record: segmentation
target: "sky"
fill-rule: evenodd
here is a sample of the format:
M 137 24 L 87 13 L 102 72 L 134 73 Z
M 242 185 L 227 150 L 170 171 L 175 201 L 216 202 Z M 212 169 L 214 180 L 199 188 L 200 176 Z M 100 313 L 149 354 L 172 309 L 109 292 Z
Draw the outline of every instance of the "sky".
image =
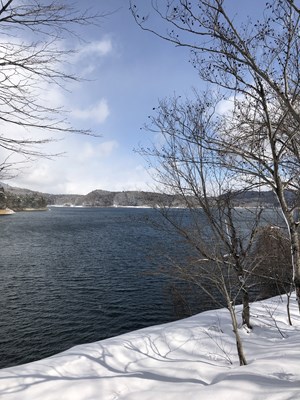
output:
M 147 32 L 142 31 L 135 22 L 131 14 L 127 0 L 89 0 L 77 3 L 79 7 L 87 7 L 97 12 L 108 14 L 101 19 L 100 26 L 92 26 L 81 28 L 80 35 L 85 41 L 74 41 L 73 46 L 77 49 L 77 53 L 70 62 L 72 71 L 85 79 L 80 82 L 66 84 L 66 90 L 60 87 L 47 89 L 47 101 L 66 108 L 71 123 L 74 127 L 90 129 L 100 137 L 76 135 L 65 136 L 60 140 L 47 145 L 45 151 L 52 154 L 64 153 L 51 159 L 40 159 L 25 165 L 15 178 L 5 182 L 11 185 L 49 193 L 70 193 L 85 194 L 96 189 L 117 191 L 128 190 L 153 190 L 154 185 L 143 158 L 134 151 L 141 145 L 146 145 L 151 138 L 142 128 L 158 103 L 159 99 L 175 95 L 189 96 L 193 87 L 199 91 L 203 85 L 189 61 L 189 53 L 187 49 L 177 48 Z M 229 5 L 236 14 L 253 12 L 262 1 L 242 2 L 235 0 L 229 0 Z

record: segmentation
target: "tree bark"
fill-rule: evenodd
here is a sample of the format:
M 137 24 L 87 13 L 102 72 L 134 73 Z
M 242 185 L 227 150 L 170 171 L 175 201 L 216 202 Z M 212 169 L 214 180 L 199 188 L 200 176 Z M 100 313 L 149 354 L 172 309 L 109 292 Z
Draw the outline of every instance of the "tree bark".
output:
M 300 253 L 299 236 L 297 230 L 292 228 L 290 233 L 291 235 L 291 251 L 292 255 L 293 271 L 293 281 L 295 289 L 296 294 L 296 298 L 298 303 L 299 313 L 300 311 Z
M 245 325 L 250 329 L 252 329 L 252 327 L 250 323 L 250 309 L 249 298 L 249 294 L 248 289 L 244 286 L 242 287 L 243 297 L 243 306 L 242 317 L 242 321 L 243 325 Z
M 235 333 L 236 345 L 239 360 L 240 366 L 247 365 L 247 363 L 243 348 L 242 341 L 240 337 L 238 329 L 238 325 L 235 312 L 234 307 L 232 303 L 228 297 L 227 300 L 227 307 L 230 313 L 233 329 L 234 335 Z

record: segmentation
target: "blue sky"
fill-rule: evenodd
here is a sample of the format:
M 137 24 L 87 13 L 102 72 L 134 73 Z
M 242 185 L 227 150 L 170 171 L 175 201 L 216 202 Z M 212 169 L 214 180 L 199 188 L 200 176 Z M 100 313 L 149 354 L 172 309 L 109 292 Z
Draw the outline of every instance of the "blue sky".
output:
M 149 190 L 153 187 L 143 159 L 132 150 L 147 141 L 147 134 L 140 129 L 147 120 L 147 116 L 152 113 L 152 108 L 156 106 L 159 98 L 171 96 L 175 93 L 179 95 L 189 95 L 192 87 L 200 89 L 202 84 L 199 79 L 196 72 L 189 63 L 189 54 L 186 49 L 176 48 L 151 34 L 143 31 L 136 25 L 130 12 L 127 0 L 91 0 L 77 3 L 101 12 L 115 11 L 101 20 L 101 27 L 87 27 L 79 32 L 86 41 L 73 43 L 79 52 L 70 62 L 72 70 L 88 80 L 68 85 L 68 92 L 57 88 L 48 91 L 47 98 L 69 110 L 70 120 L 75 127 L 90 128 L 102 136 L 98 138 L 77 135 L 65 137 L 60 141 L 47 146 L 46 152 L 64 152 L 65 154 L 52 160 L 41 159 L 25 167 L 22 173 L 7 183 L 35 190 L 54 193 L 72 193 L 85 194 L 95 189 L 114 190 Z M 238 14 L 251 12 L 264 2 L 260 0 L 249 2 L 243 2 L 236 0 L 229 0 L 230 6 Z M 143 5 L 150 1 L 144 0 Z

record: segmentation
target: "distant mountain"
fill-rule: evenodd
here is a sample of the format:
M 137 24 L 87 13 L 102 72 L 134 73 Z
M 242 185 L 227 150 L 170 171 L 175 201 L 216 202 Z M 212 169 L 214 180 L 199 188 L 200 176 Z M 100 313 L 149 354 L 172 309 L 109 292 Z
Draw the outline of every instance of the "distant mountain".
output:
M 276 195 L 271 191 L 244 191 L 246 192 L 237 193 L 235 194 L 233 203 L 237 206 L 244 207 L 248 207 L 255 206 L 259 204 L 266 207 L 278 207 L 278 201 Z M 288 203 L 291 204 L 299 203 L 299 193 L 292 191 L 287 191 L 285 194 Z
M 178 207 L 185 207 L 186 205 L 181 195 L 169 195 L 160 193 L 141 191 L 128 191 L 116 192 L 101 190 L 95 190 L 85 195 L 55 195 L 43 193 L 48 205 L 64 205 L 75 206 L 98 207 L 146 207 L 163 206 Z M 272 191 L 247 191 L 245 192 L 237 193 L 234 195 L 233 202 L 234 206 L 245 207 L 251 207 L 260 204 L 266 207 L 278 207 L 278 202 L 276 196 Z M 289 192 L 287 197 L 290 203 L 294 202 L 297 199 L 295 193 Z M 197 204 L 196 198 L 194 199 L 196 206 Z M 189 200 L 193 201 L 192 196 Z
M 82 205 L 87 206 L 92 206 L 109 207 L 113 206 L 128 207 L 146 207 L 144 206 L 153 207 L 159 205 L 169 205 L 173 207 L 185 206 L 180 196 L 173 196 L 159 193 L 140 191 L 132 191 L 112 192 L 100 190 L 95 190 L 84 196 Z
M 15 211 L 34 209 L 44 209 L 47 205 L 60 206 L 74 206 L 97 207 L 151 207 L 158 206 L 185 207 L 185 203 L 180 195 L 169 195 L 160 193 L 140 191 L 122 191 L 117 192 L 101 190 L 94 190 L 86 195 L 70 194 L 51 194 L 38 192 L 22 188 L 13 187 L 6 184 L 0 184 L 0 209 L 9 208 Z M 234 197 L 234 206 L 249 207 L 261 204 L 266 207 L 273 207 L 278 205 L 276 197 L 271 191 L 246 191 L 248 192 L 236 193 Z M 296 199 L 295 194 L 290 191 L 289 196 L 290 203 Z
M 37 192 L 22 188 L 15 187 L 0 183 L 0 189 L 2 186 L 2 198 L 0 192 L 0 209 L 9 208 L 15 211 L 19 211 L 27 209 L 40 209 L 48 206 L 74 206 L 97 207 L 153 207 L 159 205 L 169 205 L 173 207 L 184 207 L 184 203 L 180 197 L 151 192 L 135 191 L 114 192 L 102 190 L 94 190 L 86 195 L 70 194 L 53 194 Z
M 15 211 L 34 210 L 43 210 L 47 209 L 47 203 L 45 197 L 40 193 L 25 189 L 15 188 L 4 184 L 0 184 L 0 210 L 4 210 L 7 209 Z
M 87 207 L 151 207 L 164 204 L 174 207 L 183 207 L 184 203 L 180 197 L 151 192 L 137 191 L 130 191 L 114 192 L 102 190 L 95 190 L 85 195 L 55 195 L 43 193 L 48 205 L 84 206 Z

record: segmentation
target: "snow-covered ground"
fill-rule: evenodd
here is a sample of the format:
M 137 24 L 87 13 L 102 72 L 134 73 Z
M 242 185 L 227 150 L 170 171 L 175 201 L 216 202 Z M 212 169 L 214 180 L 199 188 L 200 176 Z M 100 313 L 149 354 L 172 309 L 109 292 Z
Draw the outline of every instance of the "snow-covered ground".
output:
M 286 302 L 277 297 L 253 304 L 251 309 L 253 326 L 253 330 L 248 332 L 242 327 L 240 331 L 244 344 L 248 366 L 239 367 L 228 311 L 223 309 L 205 312 L 187 319 L 159 326 L 155 326 L 91 344 L 81 345 L 47 359 L 17 367 L 0 370 L 0 400 L 95 400 L 128 400 L 165 399 L 180 400 L 210 399 L 217 400 L 281 400 L 300 399 L 300 318 L 295 299 L 292 299 L 291 309 L 293 326 L 287 325 Z

